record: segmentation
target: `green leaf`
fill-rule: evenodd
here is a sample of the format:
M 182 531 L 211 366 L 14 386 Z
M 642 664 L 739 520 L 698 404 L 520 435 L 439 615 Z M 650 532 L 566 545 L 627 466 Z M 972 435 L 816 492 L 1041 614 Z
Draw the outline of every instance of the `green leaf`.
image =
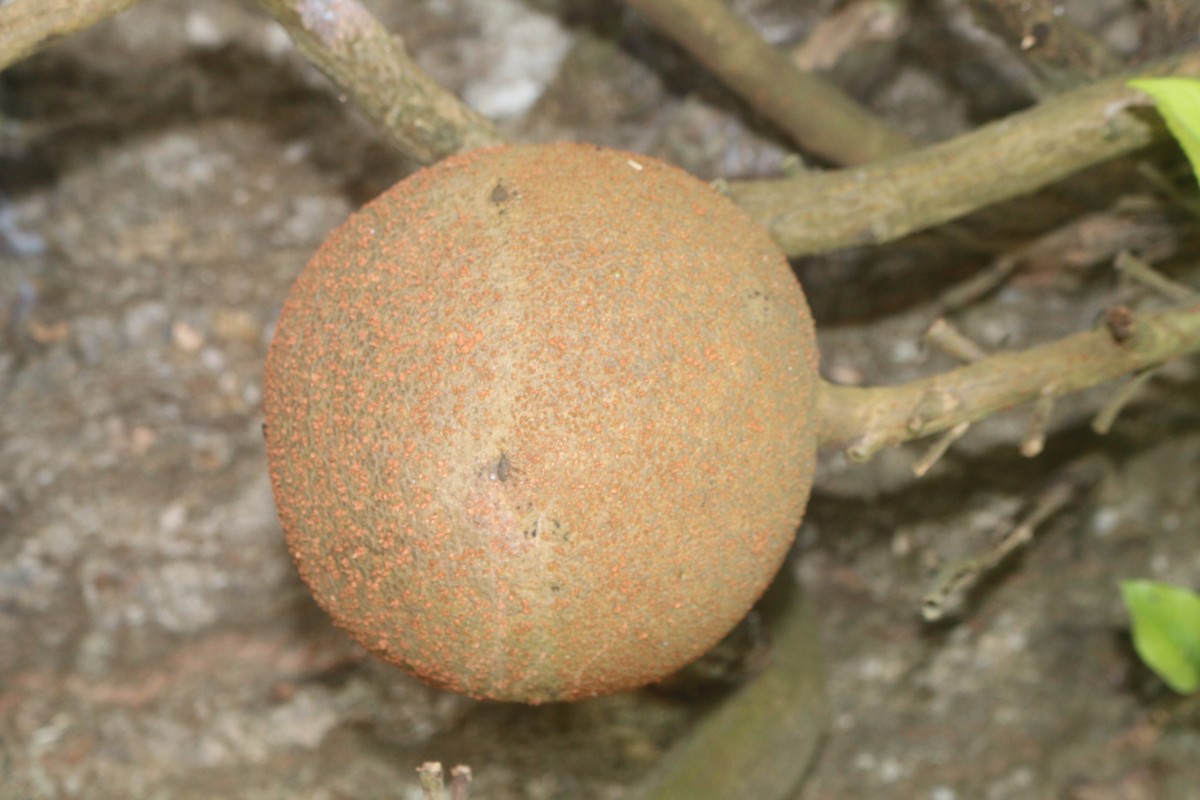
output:
M 1134 646 L 1142 660 L 1174 690 L 1182 694 L 1193 693 L 1200 685 L 1200 595 L 1180 587 L 1146 580 L 1122 581 L 1120 588 L 1125 603 L 1131 615 Z
M 1166 122 L 1168 129 L 1180 144 L 1192 166 L 1193 172 L 1200 176 L 1200 80 L 1175 77 L 1130 80 L 1128 85 L 1154 97 L 1159 112 Z

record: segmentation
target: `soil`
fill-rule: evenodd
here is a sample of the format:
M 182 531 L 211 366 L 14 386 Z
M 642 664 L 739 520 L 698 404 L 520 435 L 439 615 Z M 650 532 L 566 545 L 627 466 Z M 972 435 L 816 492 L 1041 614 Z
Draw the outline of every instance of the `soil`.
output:
M 648 690 L 569 705 L 534 707 L 481 703 L 431 689 L 362 653 L 309 600 L 283 545 L 267 478 L 261 428 L 261 366 L 285 290 L 319 242 L 357 206 L 412 170 L 293 50 L 283 31 L 246 5 L 153 0 L 0 74 L 0 798 L 421 798 L 413 768 L 427 760 L 471 764 L 475 798 L 620 798 L 688 728 L 718 686 Z M 1162 368 L 1103 438 L 1088 423 L 1113 392 L 1108 386 L 1059 402 L 1043 455 L 1027 460 L 1016 452 L 1030 415 L 1021 408 L 976 425 L 924 479 L 910 469 L 928 443 L 886 452 L 864 466 L 827 452 L 790 567 L 817 605 L 826 653 L 833 724 L 799 798 L 1200 798 L 1200 713 L 1172 695 L 1133 654 L 1117 581 L 1145 577 L 1200 588 L 1200 368 L 1194 358 Z M 955 324 L 989 349 L 1024 347 L 1089 327 L 1113 303 L 1154 304 L 1110 270 L 1113 243 L 1132 242 L 1174 279 L 1200 287 L 1194 225 L 1127 161 L 1103 166 L 1007 208 L 1002 221 L 919 235 L 887 247 L 804 259 L 794 264 L 815 308 L 825 375 L 846 382 L 892 383 L 953 366 L 950 358 L 918 345 L 940 291 L 986 268 L 993 256 L 1088 214 L 1090 222 L 980 301 L 953 314 Z M 441 0 L 374 6 L 427 70 L 523 140 L 581 139 L 661 156 L 705 178 L 775 175 L 789 153 L 784 140 L 666 41 L 606 3 Z M 1028 72 L 1002 44 L 971 25 L 958 2 L 923 3 L 900 29 L 856 39 L 827 58 L 830 77 L 924 142 L 945 138 L 1031 102 Z M 934 562 L 977 552 L 1081 459 L 1090 481 L 946 621 L 929 625 L 918 613 Z M 1187 38 L 1146 23 L 1142 3 L 1068 2 L 1073 19 L 1131 65 Z M 735 7 L 781 48 L 805 41 L 837 4 L 741 0 Z M 1138 157 L 1177 170 L 1178 153 L 1167 146 Z

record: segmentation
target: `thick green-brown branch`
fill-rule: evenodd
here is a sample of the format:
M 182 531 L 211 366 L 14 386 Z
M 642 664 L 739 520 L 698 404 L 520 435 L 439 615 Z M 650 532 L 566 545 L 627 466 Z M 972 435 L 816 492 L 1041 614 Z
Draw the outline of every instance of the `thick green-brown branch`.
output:
M 997 354 L 967 366 L 897 386 L 861 388 L 824 384 L 818 396 L 820 436 L 824 445 L 844 446 L 852 460 L 865 460 L 883 448 L 959 426 L 1047 395 L 1061 396 L 1192 353 L 1200 351 L 1200 304 L 1180 309 L 1134 316 L 1131 331 L 1116 336 L 1106 325 L 1022 351 Z
M 888 160 L 856 168 L 778 180 L 729 183 L 729 194 L 770 231 L 787 254 L 795 256 L 848 247 L 883 243 L 1033 191 L 1090 166 L 1133 151 L 1167 136 L 1153 111 L 1144 95 L 1126 86 L 1127 76 L 1108 80 L 1053 98 L 1031 109 L 990 124 L 946 142 Z M 1137 74 L 1200 76 L 1200 52 L 1193 52 L 1154 64 Z
M 83 30 L 140 2 L 140 0 L 12 0 L 5 4 L 0 2 L 0 70 L 37 52 L 79 31 Z
M 392 34 L 357 0 L 257 0 L 286 29 L 301 52 L 330 78 L 408 157 L 426 165 L 457 152 L 501 143 L 503 139 L 488 120 L 468 107 L 421 70 L 408 54 L 400 37 Z
M 725 0 L 625 0 L 694 57 L 803 148 L 837 164 L 857 164 L 893 156 L 911 149 L 914 144 L 903 134 L 889 126 L 862 105 L 817 76 L 803 72 L 732 11 Z

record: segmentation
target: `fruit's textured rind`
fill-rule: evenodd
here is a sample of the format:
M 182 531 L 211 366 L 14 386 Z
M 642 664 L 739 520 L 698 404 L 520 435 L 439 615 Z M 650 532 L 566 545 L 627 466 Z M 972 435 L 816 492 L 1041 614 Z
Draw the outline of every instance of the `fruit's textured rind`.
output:
M 532 702 L 575 699 L 633 688 L 664 677 L 700 655 L 732 627 L 766 587 L 787 551 L 809 495 L 816 449 L 813 419 L 817 358 L 811 319 L 799 284 L 766 233 L 722 195 L 684 172 L 648 157 L 581 144 L 561 143 L 480 150 L 438 163 L 397 184 L 333 233 L 301 274 L 286 299 L 268 358 L 264 383 L 267 451 L 280 519 L 301 575 L 331 617 L 369 650 L 441 687 L 483 698 Z

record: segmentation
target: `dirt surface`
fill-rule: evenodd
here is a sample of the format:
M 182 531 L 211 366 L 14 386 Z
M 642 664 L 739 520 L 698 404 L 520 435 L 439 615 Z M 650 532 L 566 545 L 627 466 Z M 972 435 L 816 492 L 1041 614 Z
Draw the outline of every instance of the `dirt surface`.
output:
M 153 0 L 0 76 L 0 798 L 420 798 L 413 768 L 427 758 L 473 766 L 477 798 L 620 798 L 700 712 L 696 692 L 645 691 L 567 706 L 491 706 L 429 689 L 353 647 L 309 601 L 283 546 L 267 479 L 260 424 L 261 366 L 285 289 L 325 234 L 353 209 L 410 170 L 292 49 L 284 32 L 246 7 L 217 1 Z M 1200 798 L 1200 725 L 1133 656 L 1116 581 L 1145 576 L 1200 587 L 1200 370 L 1195 359 L 1162 369 L 1105 439 L 1087 426 L 1112 389 L 1093 391 L 1059 404 L 1045 454 L 1031 461 L 1016 453 L 1029 413 L 1021 409 L 976 426 L 924 480 L 909 469 L 923 446 L 887 452 L 863 467 L 826 454 L 792 565 L 821 613 L 834 714 L 828 741 L 800 798 Z M 432 74 L 525 140 L 582 139 L 660 155 L 706 178 L 773 175 L 788 152 L 782 141 L 676 49 L 606 3 L 442 0 L 375 5 Z M 953 319 L 987 348 L 1023 347 L 1088 327 L 1112 303 L 1155 304 L 1112 274 L 1104 241 L 1133 241 L 1177 280 L 1200 286 L 1189 222 L 1127 163 L 1102 167 L 1010 209 L 1002 228 L 918 236 L 881 250 L 844 252 L 796 264 L 819 321 L 824 373 L 841 381 L 891 383 L 953 365 L 917 343 L 938 291 L 984 268 L 994 254 L 1087 213 L 1095 223 Z M 891 33 L 861 35 L 846 49 L 808 38 L 836 4 L 744 1 L 736 7 L 781 48 L 808 41 L 836 79 L 916 137 L 938 140 L 1030 102 L 1027 76 L 1005 48 L 967 23 L 957 2 L 930 3 Z M 929 626 L 918 614 L 934 560 L 976 552 L 1080 458 L 1090 476 L 1069 506 L 1040 529 L 1038 539 L 981 586 L 954 620 Z M 1131 2 L 1068 3 L 1078 22 L 1131 64 L 1171 44 Z M 1176 153 L 1164 147 L 1155 162 L 1178 166 Z

